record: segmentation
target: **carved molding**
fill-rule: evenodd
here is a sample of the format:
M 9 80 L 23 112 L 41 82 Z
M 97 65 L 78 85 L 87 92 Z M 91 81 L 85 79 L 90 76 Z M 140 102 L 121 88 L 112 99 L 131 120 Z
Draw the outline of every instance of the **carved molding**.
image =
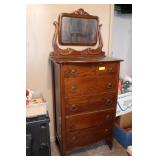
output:
M 100 30 L 100 29 L 102 25 L 99 25 L 98 28 L 98 40 L 99 44 L 97 48 L 95 49 L 89 48 L 82 50 L 81 51 L 70 48 L 62 49 L 59 47 L 57 43 L 58 43 L 57 41 L 58 33 L 58 29 L 59 25 L 58 22 L 55 21 L 53 24 L 55 25 L 55 31 L 52 44 L 53 45 L 54 53 L 54 54 L 58 56 L 59 55 L 64 55 L 62 56 L 69 55 L 104 55 L 104 53 L 102 51 L 103 44 L 101 35 Z
M 58 22 L 56 21 L 53 23 L 55 27 L 55 30 L 53 38 L 52 44 L 54 51 L 54 56 L 60 56 L 73 55 L 77 56 L 82 55 L 84 56 L 91 55 L 104 56 L 104 52 L 102 50 L 103 45 L 100 29 L 102 25 L 98 25 L 97 38 L 98 36 L 98 44 L 97 48 L 93 49 L 94 48 L 87 48 L 83 50 L 77 50 L 70 48 L 68 48 L 64 49 L 60 48 L 58 41 L 58 35 L 59 27 L 60 27 Z M 78 15 L 82 15 L 80 16 L 84 15 L 91 16 L 81 8 L 77 10 L 72 13 L 73 14 Z
M 85 15 L 89 15 L 87 16 L 91 15 L 85 11 L 83 11 L 85 10 L 81 8 L 77 10 L 71 13 L 77 15 L 82 15 L 80 16 Z

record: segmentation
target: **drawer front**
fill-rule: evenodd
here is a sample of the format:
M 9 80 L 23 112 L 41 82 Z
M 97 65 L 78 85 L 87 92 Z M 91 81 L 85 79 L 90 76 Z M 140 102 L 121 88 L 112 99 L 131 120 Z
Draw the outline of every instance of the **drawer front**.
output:
M 103 63 L 89 64 L 77 65 L 79 64 L 73 65 L 64 65 L 63 67 L 64 77 L 67 78 L 73 78 L 77 77 L 92 76 L 101 75 L 116 76 L 118 72 L 119 67 L 119 63 L 111 62 L 109 63 Z
M 109 126 L 104 125 L 100 126 L 87 129 L 75 131 L 73 132 L 69 132 L 66 134 L 67 140 L 66 138 L 67 142 L 67 145 L 68 147 L 79 146 L 87 145 L 100 140 L 105 138 L 110 137 L 112 136 L 113 126 Z
M 87 96 L 71 98 L 66 98 L 65 101 L 65 111 L 67 115 L 71 115 L 79 113 L 81 113 L 89 111 L 104 110 L 102 109 L 116 108 L 116 94 L 112 93 L 113 94 L 109 94 L 105 93 L 106 94 L 102 94 L 95 96 Z
M 66 116 L 66 130 L 69 131 L 81 129 L 83 129 L 95 126 L 99 126 L 103 124 L 109 125 L 113 125 L 113 123 L 115 115 L 115 110 L 112 109 L 108 110 L 104 110 L 92 112 L 90 112 L 83 114 L 74 115 L 70 116 Z
M 117 78 L 112 79 L 112 77 L 104 76 L 97 76 L 95 77 L 87 77 L 75 78 L 65 79 L 64 85 L 65 91 L 65 97 L 83 96 L 90 95 L 96 95 L 102 93 L 108 92 L 109 91 L 116 92 L 117 90 Z

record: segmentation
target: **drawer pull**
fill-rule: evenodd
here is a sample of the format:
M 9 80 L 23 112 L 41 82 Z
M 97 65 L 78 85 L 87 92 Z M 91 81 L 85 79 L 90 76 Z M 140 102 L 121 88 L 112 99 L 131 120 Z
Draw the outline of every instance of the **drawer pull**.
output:
M 106 116 L 106 120 L 111 120 L 111 116 L 109 114 L 107 115 Z
M 78 108 L 77 107 L 74 103 L 71 107 L 71 111 L 74 111 L 72 112 L 77 111 Z
M 74 92 L 76 91 L 76 86 L 72 85 L 74 86 L 71 86 L 71 91 Z
M 76 74 L 76 70 L 74 69 L 72 69 L 70 73 L 71 75 L 75 75 Z
M 108 71 L 109 73 L 113 73 L 114 71 L 112 67 L 109 67 Z
M 107 99 L 105 102 L 105 104 L 106 106 L 111 105 L 112 102 L 111 99 Z
M 72 141 L 76 140 L 76 137 L 74 136 L 70 139 L 72 139 Z
M 107 85 L 107 89 L 113 88 L 112 87 L 112 83 L 109 82 Z
M 104 135 L 108 135 L 109 133 L 109 129 L 105 129 L 104 133 L 106 134 Z

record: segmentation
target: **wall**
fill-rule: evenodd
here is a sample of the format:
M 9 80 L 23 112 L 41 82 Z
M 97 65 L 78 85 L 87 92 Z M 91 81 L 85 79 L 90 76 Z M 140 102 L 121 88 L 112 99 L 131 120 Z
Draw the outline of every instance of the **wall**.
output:
M 78 4 L 74 5 L 55 5 L 27 5 L 26 11 L 27 15 L 27 30 L 26 34 L 27 38 L 27 42 L 26 65 L 26 86 L 33 90 L 40 91 L 43 93 L 44 97 L 48 103 L 48 108 L 51 121 L 50 126 L 51 130 L 51 137 L 52 139 L 54 136 L 53 128 L 54 130 L 53 123 L 52 91 L 51 74 L 51 66 L 50 62 L 48 58 L 51 51 L 53 51 L 52 46 L 52 39 L 54 31 L 53 22 L 58 19 L 58 14 L 62 12 L 72 12 L 77 9 L 82 8 L 89 13 L 95 15 L 99 16 L 102 27 L 101 31 L 104 45 L 104 50 L 106 53 L 110 53 L 110 49 L 111 43 L 110 44 L 111 34 L 111 29 L 110 29 L 112 22 L 113 5 L 82 5 Z
M 126 74 L 127 75 L 131 77 L 132 77 L 132 15 L 130 14 L 123 14 L 119 15 L 115 13 L 115 15 L 113 19 L 113 34 L 112 41 L 112 56 L 115 57 L 120 58 L 124 60 L 125 61 L 121 63 L 120 77 L 124 78 Z

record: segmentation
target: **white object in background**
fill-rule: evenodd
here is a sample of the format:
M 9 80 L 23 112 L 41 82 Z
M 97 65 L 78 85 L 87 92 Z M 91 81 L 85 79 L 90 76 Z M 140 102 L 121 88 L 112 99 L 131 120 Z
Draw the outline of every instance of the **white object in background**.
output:
M 132 146 L 128 146 L 127 151 L 127 152 L 131 157 L 132 155 Z
M 116 116 L 118 116 L 128 113 L 132 111 L 132 92 L 128 92 L 123 94 L 118 95 L 117 105 Z
M 46 103 L 42 103 L 40 104 L 33 104 L 29 106 L 27 106 L 26 111 L 26 117 L 28 118 L 35 117 L 41 115 L 46 115 L 47 113 L 47 104 Z
M 39 92 L 37 92 L 31 91 L 31 93 L 28 105 L 26 107 L 26 117 L 29 118 L 41 115 L 43 115 L 47 114 L 47 103 L 44 99 L 41 93 Z

